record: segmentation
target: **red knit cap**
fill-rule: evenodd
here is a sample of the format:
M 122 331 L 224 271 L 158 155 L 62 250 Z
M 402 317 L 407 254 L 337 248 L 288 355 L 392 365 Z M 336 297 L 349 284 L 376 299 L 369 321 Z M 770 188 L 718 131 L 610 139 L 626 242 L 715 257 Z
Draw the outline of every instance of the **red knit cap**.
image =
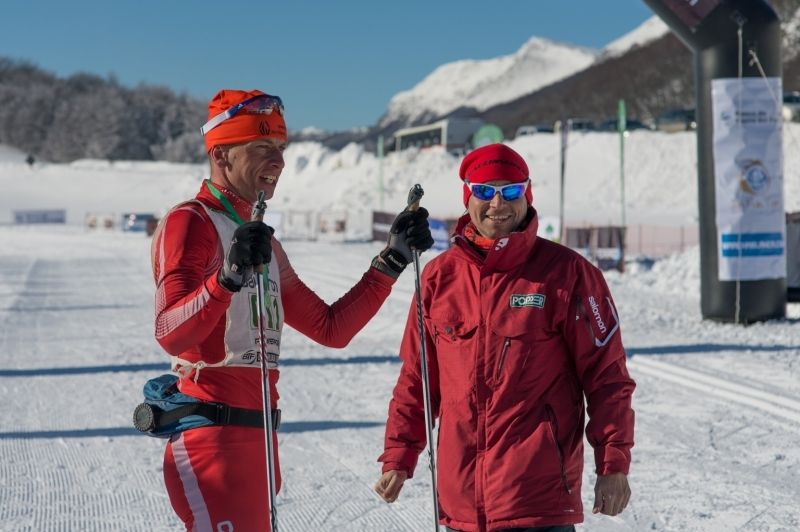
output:
M 511 148 L 503 144 L 490 144 L 471 151 L 463 160 L 459 172 L 459 176 L 462 181 L 466 180 L 472 183 L 485 183 L 496 180 L 505 180 L 514 183 L 523 182 L 529 178 L 529 170 L 523 158 Z M 469 187 L 465 184 L 463 188 L 463 198 L 465 207 L 471 194 Z M 532 204 L 532 190 L 529 182 L 525 192 L 525 197 L 528 203 Z
M 288 139 L 284 117 L 276 110 L 269 114 L 255 114 L 242 111 L 225 120 L 205 134 L 205 147 L 207 152 L 217 145 L 245 143 L 260 138 L 273 138 L 286 143 Z M 239 103 L 252 97 L 266 94 L 258 90 L 247 91 L 223 89 L 216 94 L 208 104 L 208 120 Z

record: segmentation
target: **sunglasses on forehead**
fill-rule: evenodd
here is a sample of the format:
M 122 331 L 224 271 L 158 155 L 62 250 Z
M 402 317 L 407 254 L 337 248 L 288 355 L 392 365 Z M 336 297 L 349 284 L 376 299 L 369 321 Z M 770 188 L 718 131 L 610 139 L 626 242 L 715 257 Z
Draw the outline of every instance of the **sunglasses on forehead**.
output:
M 252 114 L 261 114 L 268 115 L 276 110 L 282 117 L 284 114 L 284 106 L 281 97 L 262 94 L 247 99 L 235 105 L 223 112 L 213 117 L 205 124 L 201 128 L 201 132 L 203 136 L 223 122 L 241 112 Z
M 490 201 L 499 193 L 504 201 L 513 201 L 519 198 L 523 195 L 530 180 L 526 179 L 523 183 L 514 183 L 500 186 L 496 186 L 485 184 L 473 184 L 468 181 L 463 181 L 470 189 L 471 194 L 481 201 Z

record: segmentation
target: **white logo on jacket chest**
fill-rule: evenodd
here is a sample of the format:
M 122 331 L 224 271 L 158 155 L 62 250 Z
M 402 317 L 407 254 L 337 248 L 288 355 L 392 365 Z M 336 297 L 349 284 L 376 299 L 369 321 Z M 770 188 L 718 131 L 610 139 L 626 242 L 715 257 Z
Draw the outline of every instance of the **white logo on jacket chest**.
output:
M 505 247 L 508 243 L 508 237 L 504 237 L 496 241 L 494 249 L 496 251 L 498 251 Z

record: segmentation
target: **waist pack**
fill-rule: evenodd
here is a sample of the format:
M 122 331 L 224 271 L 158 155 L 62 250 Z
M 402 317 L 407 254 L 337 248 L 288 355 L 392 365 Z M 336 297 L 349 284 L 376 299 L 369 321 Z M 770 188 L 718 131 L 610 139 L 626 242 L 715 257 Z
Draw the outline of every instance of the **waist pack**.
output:
M 205 402 L 180 392 L 177 385 L 178 377 L 169 373 L 146 381 L 143 389 L 145 401 L 136 407 L 133 414 L 133 422 L 136 429 L 151 436 L 163 438 L 168 438 L 173 434 L 194 428 L 216 425 L 233 425 L 264 428 L 263 411 L 232 407 L 221 403 Z M 280 423 L 280 409 L 272 410 L 272 420 L 273 430 L 278 430 Z

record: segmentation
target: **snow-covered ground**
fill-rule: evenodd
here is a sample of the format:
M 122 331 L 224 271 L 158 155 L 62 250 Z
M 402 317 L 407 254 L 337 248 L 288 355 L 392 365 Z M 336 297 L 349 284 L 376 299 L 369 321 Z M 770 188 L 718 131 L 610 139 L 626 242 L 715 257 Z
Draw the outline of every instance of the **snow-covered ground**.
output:
M 141 234 L 87 232 L 78 226 L 6 227 L 0 227 L 0 404 L 0 531 L 161 531 L 181 529 L 166 496 L 161 474 L 163 441 L 140 435 L 131 428 L 131 414 L 146 380 L 167 370 L 166 358 L 152 338 L 153 286 L 149 263 L 149 239 Z M 634 494 L 627 512 L 616 518 L 589 515 L 581 530 L 604 531 L 791 531 L 800 529 L 800 307 L 791 305 L 788 320 L 742 327 L 701 321 L 699 313 L 698 252 L 694 250 L 657 262 L 651 270 L 607 275 L 619 308 L 631 372 L 638 384 L 634 399 L 637 427 L 630 482 Z M 406 272 L 375 319 L 343 350 L 322 349 L 290 329 L 285 332 L 280 386 L 284 423 L 279 436 L 285 484 L 278 498 L 279 520 L 283 531 L 414 532 L 430 529 L 430 493 L 423 465 L 395 505 L 384 504 L 371 491 L 378 469 L 387 404 L 399 367 L 396 353 L 414 284 L 412 272 Z M 325 299 L 332 302 L 357 280 L 381 245 L 287 242 L 288 253 L 301 277 Z M 591 505 L 593 480 L 591 452 L 587 452 L 583 504 Z
M 164 212 L 169 206 L 194 194 L 207 171 L 205 165 L 88 161 L 62 165 L 24 162 L 25 154 L 0 145 L 0 403 L 0 531 L 179 530 L 160 477 L 163 442 L 137 434 L 131 427 L 131 411 L 140 400 L 143 382 L 168 370 L 165 355 L 153 339 L 153 285 L 149 262 L 149 239 L 140 233 L 91 232 L 82 227 L 86 213 Z M 633 263 L 625 274 L 606 274 L 619 308 L 631 372 L 639 384 L 634 399 L 638 429 L 630 479 L 634 494 L 629 509 L 619 519 L 588 515 L 584 530 L 771 531 L 800 529 L 800 305 L 789 305 L 787 320 L 741 327 L 701 321 L 699 306 L 699 261 L 697 249 L 657 261 L 649 271 Z M 376 318 L 343 351 L 319 347 L 289 329 L 283 344 L 281 391 L 284 416 L 280 446 L 285 483 L 278 500 L 281 531 L 416 531 L 429 529 L 430 496 L 423 466 L 395 505 L 387 505 L 373 495 L 388 400 L 399 368 L 397 350 L 413 287 L 413 274 L 407 271 Z M 426 192 L 423 203 L 435 217 L 456 216 L 463 211 L 457 174 L 459 159 L 436 149 L 391 154 L 381 162 L 354 145 L 334 153 L 314 143 L 297 143 L 286 151 L 287 166 L 268 212 L 346 210 L 353 238 L 369 232 L 369 211 L 379 207 L 382 175 L 384 210 L 402 209 L 410 186 L 421 182 Z M 691 224 L 697 219 L 695 135 L 635 131 L 626 140 L 626 208 L 629 223 Z M 570 136 L 565 197 L 567 223 L 619 221 L 618 136 L 592 132 Z M 326 300 L 333 301 L 358 279 L 381 244 L 290 241 L 284 243 L 299 275 Z M 557 216 L 559 152 L 557 135 L 540 134 L 510 142 L 531 164 L 535 203 L 542 216 Z M 800 211 L 800 124 L 785 125 L 785 209 Z M 66 208 L 65 226 L 9 226 L 14 209 Z M 593 469 L 588 452 L 583 502 L 592 503 Z

